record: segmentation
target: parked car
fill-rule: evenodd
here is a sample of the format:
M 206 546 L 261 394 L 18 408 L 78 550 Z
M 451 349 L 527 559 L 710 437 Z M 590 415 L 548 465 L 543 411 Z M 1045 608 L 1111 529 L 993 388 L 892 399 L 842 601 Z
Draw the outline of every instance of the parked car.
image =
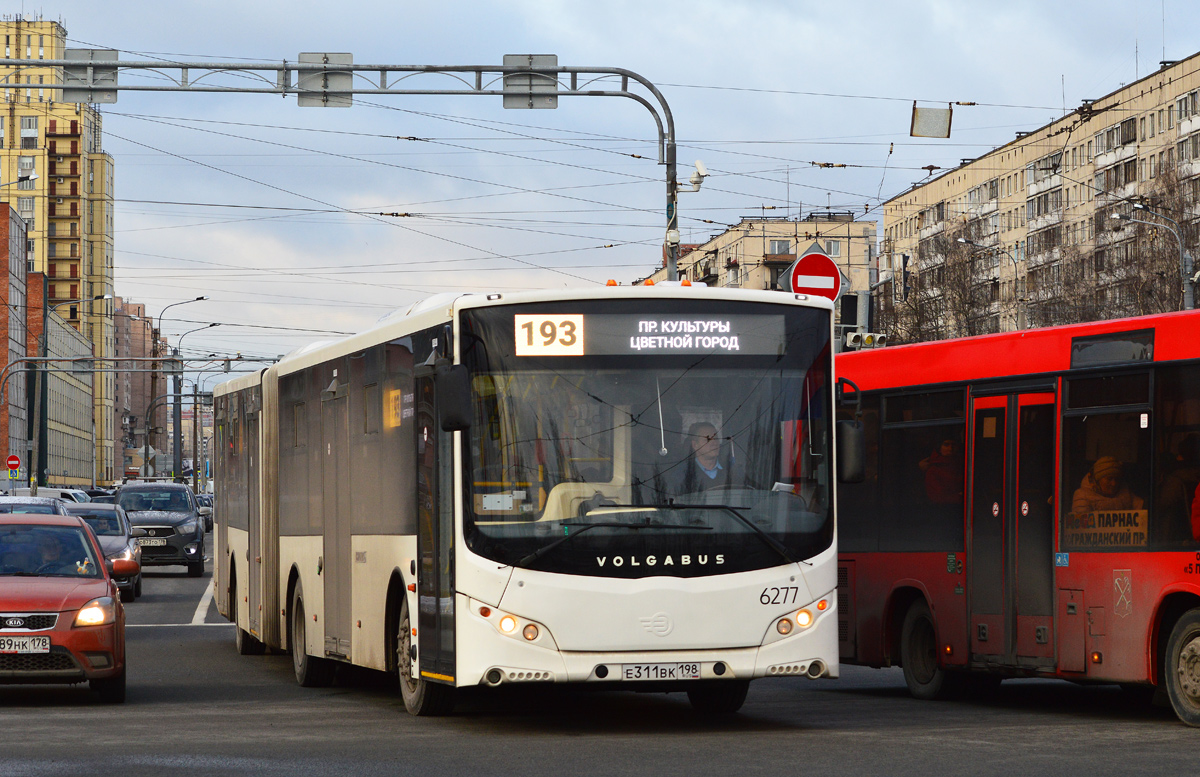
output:
M 198 494 L 194 496 L 199 506 L 199 513 L 204 519 L 206 532 L 210 532 L 213 530 L 214 514 L 214 501 L 212 495 L 206 494 Z
M 65 509 L 68 514 L 80 516 L 95 534 L 106 559 L 110 560 L 123 559 L 137 563 L 137 571 L 134 575 L 114 576 L 122 602 L 132 602 L 142 593 L 141 548 L 136 538 L 145 532 L 141 529 L 133 529 L 123 509 L 116 505 L 92 502 L 84 504 L 68 504 Z
M 107 704 L 125 701 L 125 616 L 112 575 L 127 576 L 134 573 L 134 562 L 122 559 L 106 562 L 97 540 L 80 517 L 53 513 L 6 512 L 0 515 L 0 683 L 88 683 Z
M 88 502 L 91 498 L 86 492 L 80 489 L 60 488 L 43 486 L 39 486 L 37 497 L 51 497 L 59 499 L 66 502 Z M 30 496 L 30 488 L 16 488 L 11 491 L 11 496 Z
M 137 538 L 142 550 L 142 565 L 186 565 L 189 576 L 200 577 L 204 569 L 204 523 L 190 488 L 186 484 L 166 483 L 129 483 L 118 488 L 115 503 L 124 509 L 134 527 L 144 529 L 146 534 Z
M 106 504 L 115 504 L 115 496 L 111 494 L 106 494 L 104 495 L 96 495 L 91 497 L 91 503 Z
M 0 514 L 7 513 L 30 514 L 55 514 L 66 515 L 65 503 L 57 498 L 42 496 L 35 497 L 23 496 L 0 496 Z

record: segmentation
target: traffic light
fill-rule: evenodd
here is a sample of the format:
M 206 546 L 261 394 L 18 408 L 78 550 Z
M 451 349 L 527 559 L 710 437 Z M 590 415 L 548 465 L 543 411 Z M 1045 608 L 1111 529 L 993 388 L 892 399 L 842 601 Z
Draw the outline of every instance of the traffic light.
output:
M 884 347 L 887 342 L 887 336 L 881 333 L 865 332 L 854 331 L 844 334 L 844 344 L 846 349 L 854 349 L 875 348 Z
M 908 268 L 910 258 L 910 254 L 901 254 L 902 266 L 902 280 L 903 284 L 902 289 L 902 299 L 907 300 L 910 290 L 909 280 L 910 276 Z

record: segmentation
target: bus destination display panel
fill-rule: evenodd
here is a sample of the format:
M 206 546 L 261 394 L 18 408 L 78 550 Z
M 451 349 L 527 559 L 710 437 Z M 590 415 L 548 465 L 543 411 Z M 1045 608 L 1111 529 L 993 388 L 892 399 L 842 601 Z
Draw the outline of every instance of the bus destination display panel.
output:
M 775 314 L 618 314 L 610 313 L 570 314 L 514 314 L 515 356 L 707 355 L 714 354 L 765 356 L 783 356 L 786 352 L 785 316 Z

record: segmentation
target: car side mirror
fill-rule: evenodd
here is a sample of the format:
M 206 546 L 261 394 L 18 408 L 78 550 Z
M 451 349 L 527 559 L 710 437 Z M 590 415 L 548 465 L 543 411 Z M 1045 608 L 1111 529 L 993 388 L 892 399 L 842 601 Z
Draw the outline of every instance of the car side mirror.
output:
M 131 527 L 130 537 L 136 538 L 148 536 L 147 530 L 141 527 Z
M 212 515 L 212 508 L 206 506 L 202 506 L 198 508 L 198 515 L 202 517 L 207 517 Z
M 105 562 L 109 569 L 110 576 L 125 577 L 136 575 L 140 570 L 140 565 L 135 561 L 131 559 L 117 559 Z

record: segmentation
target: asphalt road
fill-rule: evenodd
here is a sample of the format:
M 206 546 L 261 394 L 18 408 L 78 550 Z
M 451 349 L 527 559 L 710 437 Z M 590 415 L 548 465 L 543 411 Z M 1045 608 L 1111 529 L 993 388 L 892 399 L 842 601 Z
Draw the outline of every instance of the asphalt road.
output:
M 295 684 L 289 656 L 240 657 L 235 653 L 232 629 L 205 600 L 210 578 L 189 579 L 182 567 L 148 570 L 142 598 L 127 606 L 129 667 L 128 703 L 105 707 L 84 687 L 0 687 L 0 775 L 405 775 L 722 775 L 765 774 L 930 775 L 939 774 L 1168 775 L 1197 773 L 1200 730 L 1183 727 L 1168 710 L 1134 703 L 1114 687 L 1084 687 L 1056 681 L 1008 681 L 993 698 L 954 702 L 917 702 L 907 695 L 899 671 L 844 667 L 841 680 L 771 679 L 753 684 L 743 712 L 730 719 L 713 721 L 697 717 L 682 694 L 597 693 L 533 688 L 463 692 L 456 715 L 439 719 L 412 719 L 386 678 L 365 670 L 341 671 L 334 688 L 304 689 Z

